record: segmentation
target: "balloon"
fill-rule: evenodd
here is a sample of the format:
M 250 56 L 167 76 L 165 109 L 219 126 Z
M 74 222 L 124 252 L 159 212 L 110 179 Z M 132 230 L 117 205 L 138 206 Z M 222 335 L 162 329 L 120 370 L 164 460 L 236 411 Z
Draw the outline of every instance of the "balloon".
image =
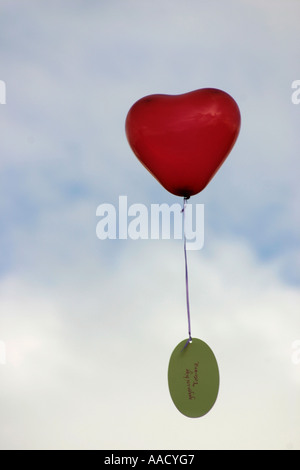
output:
M 135 155 L 146 168 L 161 184 L 165 189 L 177 196 L 189 197 L 198 193 L 204 189 L 213 177 L 229 154 L 239 134 L 241 119 L 238 105 L 230 95 L 221 90 L 210 88 L 205 88 L 179 95 L 171 95 L 157 94 L 144 97 L 139 100 L 132 106 L 127 114 L 125 128 L 128 141 Z

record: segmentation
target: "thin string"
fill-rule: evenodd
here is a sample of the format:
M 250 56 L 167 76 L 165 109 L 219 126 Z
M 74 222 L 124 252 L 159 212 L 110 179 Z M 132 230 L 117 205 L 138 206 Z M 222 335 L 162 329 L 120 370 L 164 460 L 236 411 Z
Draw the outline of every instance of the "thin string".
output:
M 190 305 L 189 302 L 189 291 L 188 274 L 187 255 L 186 242 L 186 238 L 185 221 L 186 217 L 185 214 L 187 201 L 190 197 L 184 197 L 183 208 L 182 207 L 183 219 L 183 227 L 184 243 L 184 247 L 185 269 L 185 273 L 186 295 L 187 314 L 188 324 L 188 333 L 189 337 L 183 349 L 184 349 L 192 342 L 191 329 Z

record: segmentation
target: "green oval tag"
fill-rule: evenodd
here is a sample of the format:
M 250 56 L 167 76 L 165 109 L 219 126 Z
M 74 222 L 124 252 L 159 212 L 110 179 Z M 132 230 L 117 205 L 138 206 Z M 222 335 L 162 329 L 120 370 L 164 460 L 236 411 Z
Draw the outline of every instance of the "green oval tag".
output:
M 188 417 L 194 418 L 203 416 L 211 410 L 217 398 L 219 389 L 219 371 L 216 359 L 212 351 L 206 343 L 194 337 L 193 340 L 185 347 L 187 340 L 183 341 L 177 345 L 172 354 L 170 359 L 168 371 L 168 382 L 170 394 L 173 401 L 178 410 L 183 414 Z

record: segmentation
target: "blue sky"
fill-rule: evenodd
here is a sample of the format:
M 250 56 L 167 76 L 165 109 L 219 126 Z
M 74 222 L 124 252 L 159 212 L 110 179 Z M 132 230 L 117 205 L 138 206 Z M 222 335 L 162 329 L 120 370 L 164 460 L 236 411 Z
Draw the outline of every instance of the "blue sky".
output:
M 0 106 L 0 338 L 7 346 L 7 365 L 0 365 L 0 440 L 2 448 L 178 448 L 300 448 L 300 366 L 291 362 L 292 343 L 300 338 L 299 302 L 300 264 L 299 229 L 299 140 L 300 106 L 291 103 L 292 82 L 300 78 L 298 21 L 300 6 L 298 1 L 179 1 L 87 1 L 20 2 L 2 1 L 0 9 L 0 79 L 6 81 L 7 103 Z M 240 106 L 242 121 L 240 136 L 230 156 L 204 192 L 192 197 L 192 203 L 205 203 L 205 245 L 202 251 L 189 253 L 192 322 L 194 334 L 208 343 L 217 356 L 221 374 L 221 391 L 212 413 L 200 420 L 189 420 L 178 413 L 170 399 L 166 378 L 169 357 L 177 344 L 186 337 L 186 321 L 182 247 L 180 241 L 99 240 L 96 236 L 96 207 L 103 202 L 117 204 L 120 195 L 127 195 L 129 204 L 173 203 L 182 201 L 165 191 L 137 161 L 127 143 L 124 130 L 126 114 L 135 100 L 152 93 L 178 94 L 204 87 L 217 87 L 231 94 Z

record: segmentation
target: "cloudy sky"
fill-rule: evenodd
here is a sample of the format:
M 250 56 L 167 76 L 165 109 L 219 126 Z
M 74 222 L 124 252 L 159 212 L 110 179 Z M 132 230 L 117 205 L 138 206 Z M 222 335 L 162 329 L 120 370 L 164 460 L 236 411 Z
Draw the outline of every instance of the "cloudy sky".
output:
M 0 0 L 0 79 L 6 83 L 6 104 L 0 104 L 0 352 L 0 449 L 300 449 L 300 245 L 299 241 L 300 105 L 292 104 L 292 82 L 300 78 L 300 39 L 299 28 L 300 6 L 299 0 L 142 0 L 94 0 L 34 1 Z M 205 244 L 202 250 L 189 252 L 190 297 L 193 335 L 210 344 L 219 364 L 221 384 L 217 402 L 209 414 L 200 419 L 188 419 L 177 411 L 168 392 L 167 371 L 170 355 L 178 343 L 187 337 L 182 240 L 99 240 L 96 235 L 96 207 L 105 202 L 118 206 L 119 195 L 127 195 L 128 204 L 176 203 L 182 201 L 162 188 L 135 158 L 125 138 L 124 125 L 127 112 L 135 100 L 152 93 L 178 94 L 205 87 L 220 88 L 235 97 L 243 119 L 239 139 L 224 165 L 205 190 L 191 199 L 191 204 L 205 204 Z

